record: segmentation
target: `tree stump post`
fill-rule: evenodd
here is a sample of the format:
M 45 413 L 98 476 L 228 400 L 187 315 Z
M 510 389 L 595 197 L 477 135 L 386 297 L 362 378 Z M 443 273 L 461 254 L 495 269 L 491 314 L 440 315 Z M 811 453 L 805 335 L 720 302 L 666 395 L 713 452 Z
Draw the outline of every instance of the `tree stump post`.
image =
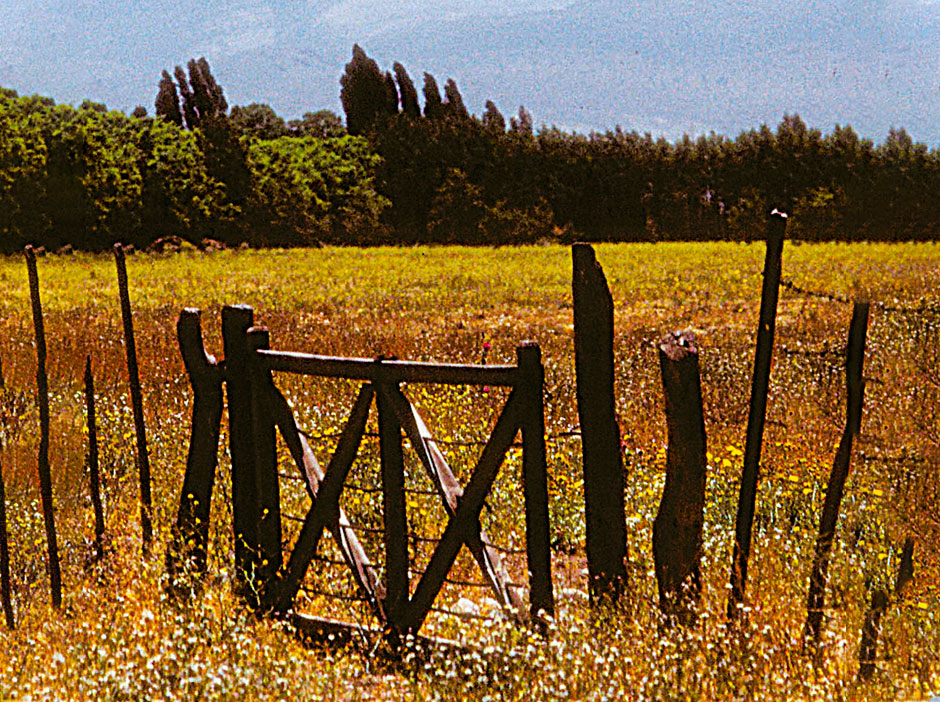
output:
M 706 441 L 697 346 L 694 334 L 688 331 L 667 334 L 659 346 L 659 359 L 664 390 L 668 437 L 666 478 L 662 500 L 653 527 L 653 550 L 661 609 L 668 619 L 686 625 L 694 624 L 701 587 L 700 566 L 704 517 L 706 470 Z
M 198 309 L 183 309 L 177 323 L 177 335 L 184 363 L 193 392 L 191 437 L 177 518 L 173 533 L 173 543 L 167 554 L 167 567 L 174 589 L 182 586 L 181 578 L 197 580 L 206 572 L 212 492 L 216 473 L 223 401 L 222 392 L 222 373 L 214 357 L 206 353 L 203 343 L 200 314 Z
M 601 599 L 618 600 L 626 585 L 626 527 L 623 485 L 624 471 L 619 428 L 615 413 L 613 345 L 613 302 L 603 271 L 591 246 L 582 242 L 572 246 L 573 268 L 572 282 L 577 402 L 581 434 L 589 588 L 592 603 Z

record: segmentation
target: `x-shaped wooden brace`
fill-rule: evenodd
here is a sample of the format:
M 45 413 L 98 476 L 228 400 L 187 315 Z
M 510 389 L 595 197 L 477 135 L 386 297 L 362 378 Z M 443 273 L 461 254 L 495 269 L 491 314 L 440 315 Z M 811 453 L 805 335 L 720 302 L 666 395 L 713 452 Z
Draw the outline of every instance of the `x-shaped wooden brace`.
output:
M 462 490 L 417 412 L 397 386 L 381 388 L 382 398 L 390 404 L 435 483 L 450 517 L 448 524 L 414 593 L 393 622 L 389 622 L 384 605 L 384 590 L 338 503 L 346 477 L 356 456 L 375 391 L 371 385 L 363 385 L 325 474 L 321 470 L 303 435 L 298 430 L 289 405 L 272 383 L 270 390 L 272 395 L 271 410 L 292 455 L 306 477 L 313 504 L 305 520 L 286 568 L 269 590 L 267 604 L 276 611 L 285 612 L 290 608 L 319 543 L 324 527 L 330 529 L 360 586 L 368 596 L 379 619 L 400 633 L 415 633 L 421 627 L 463 544 L 467 544 L 501 604 L 509 607 L 520 617 L 521 605 L 518 596 L 506 583 L 506 576 L 497 552 L 487 542 L 480 529 L 479 516 L 505 455 L 521 426 L 522 414 L 518 392 L 512 392 L 470 478 L 466 490 Z

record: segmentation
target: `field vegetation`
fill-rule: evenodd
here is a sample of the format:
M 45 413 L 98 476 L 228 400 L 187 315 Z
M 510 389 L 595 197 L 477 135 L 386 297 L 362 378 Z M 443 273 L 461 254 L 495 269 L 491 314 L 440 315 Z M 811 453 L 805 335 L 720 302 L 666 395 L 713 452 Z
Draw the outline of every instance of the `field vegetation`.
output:
M 615 300 L 617 406 L 623 441 L 629 548 L 629 594 L 621 607 L 592 611 L 587 608 L 582 487 L 574 389 L 569 250 L 563 247 L 240 250 L 132 255 L 128 266 L 153 470 L 155 545 L 148 557 L 141 555 L 133 433 L 113 259 L 91 254 L 46 256 L 38 261 L 48 337 L 52 418 L 52 470 L 64 576 L 64 606 L 57 612 L 49 604 L 36 469 L 35 359 L 25 264 L 20 255 L 0 259 L 0 354 L 5 382 L 0 399 L 0 448 L 9 516 L 17 629 L 0 632 L 0 699 L 427 699 L 540 700 L 547 699 L 842 700 L 926 698 L 940 690 L 940 524 L 936 512 L 940 442 L 937 274 L 940 252 L 934 244 L 786 244 L 783 277 L 804 288 L 884 303 L 873 305 L 865 367 L 866 405 L 832 560 L 822 652 L 817 662 L 802 654 L 800 640 L 817 521 L 844 414 L 843 350 L 852 305 L 782 289 L 745 625 L 727 628 L 724 617 L 763 258 L 762 244 L 601 244 L 597 249 Z M 221 356 L 219 311 L 233 302 L 253 305 L 257 322 L 270 327 L 273 348 L 338 355 L 479 363 L 514 362 L 516 345 L 532 338 L 543 346 L 554 578 L 558 611 L 546 638 L 498 620 L 483 622 L 436 612 L 427 631 L 474 645 L 463 657 L 438 654 L 393 669 L 368 652 L 306 649 L 282 623 L 258 618 L 234 595 L 229 464 L 223 448 L 213 505 L 210 575 L 200 593 L 181 601 L 167 595 L 163 560 L 178 502 L 188 442 L 191 393 L 175 341 L 175 320 L 182 307 L 201 307 L 207 348 Z M 664 478 L 665 432 L 656 343 L 666 331 L 692 327 L 700 341 L 709 456 L 701 613 L 697 626 L 670 630 L 659 619 L 650 540 Z M 430 425 L 458 476 L 466 477 L 477 450 L 470 444 L 485 437 L 505 396 L 494 388 L 443 390 L 423 386 L 405 388 Z M 324 464 L 356 390 L 348 383 L 276 378 Z M 93 520 L 86 475 L 82 375 L 86 353 L 91 355 L 96 383 L 109 550 L 100 562 L 92 559 Z M 903 597 L 893 598 L 885 618 L 875 677 L 867 686 L 856 682 L 858 643 L 872 590 L 893 587 L 901 545 L 909 535 L 916 539 L 914 581 Z M 523 547 L 517 455 L 512 452 L 484 514 L 484 528 L 509 549 Z M 311 576 L 298 609 L 369 623 L 361 603 L 330 600 L 322 592 L 354 592 L 343 571 L 324 567 Z M 485 590 L 452 588 L 442 595 L 441 609 L 490 614 Z M 409 507 L 413 529 L 435 535 L 444 527 L 441 507 L 418 495 Z M 341 504 L 358 522 L 380 525 L 379 503 L 366 492 L 349 492 Z M 377 482 L 377 448 L 367 442 L 350 481 L 366 487 Z M 282 483 L 285 511 L 303 515 L 307 499 L 287 479 Z M 409 457 L 408 482 L 421 485 L 417 462 Z M 511 575 L 524 579 L 520 564 L 509 558 Z M 471 577 L 469 561 L 458 561 L 458 573 Z M 417 567 L 428 556 L 415 545 Z M 382 549 L 363 539 L 377 558 Z M 284 523 L 288 540 L 297 525 Z

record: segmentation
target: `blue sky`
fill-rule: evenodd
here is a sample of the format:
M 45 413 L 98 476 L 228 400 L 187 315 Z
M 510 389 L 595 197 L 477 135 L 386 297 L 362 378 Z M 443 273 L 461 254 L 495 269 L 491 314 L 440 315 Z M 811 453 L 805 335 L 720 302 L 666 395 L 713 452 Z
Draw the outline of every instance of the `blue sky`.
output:
M 113 0 L 4 0 L 0 7 L 0 85 L 26 93 L 40 93 L 75 105 L 86 97 L 128 112 L 140 103 L 151 111 L 160 72 L 193 57 L 206 56 L 231 105 L 266 101 L 287 119 L 324 107 L 341 113 L 338 82 L 355 41 L 385 69 L 400 60 L 418 85 L 425 70 L 441 82 L 454 77 L 470 110 L 480 115 L 485 101 L 492 98 L 507 117 L 524 104 L 538 123 L 584 132 L 620 127 L 670 138 L 713 131 L 731 136 L 762 123 L 776 125 L 784 113 L 799 113 L 807 123 L 828 133 L 836 123 L 852 125 L 861 135 L 880 142 L 891 127 L 905 127 L 915 139 L 940 146 L 940 0 L 756 0 L 738 4 L 708 0 L 639 0 L 635 2 L 552 0 L 398 0 L 394 3 L 377 0 L 153 0 L 137 3 Z

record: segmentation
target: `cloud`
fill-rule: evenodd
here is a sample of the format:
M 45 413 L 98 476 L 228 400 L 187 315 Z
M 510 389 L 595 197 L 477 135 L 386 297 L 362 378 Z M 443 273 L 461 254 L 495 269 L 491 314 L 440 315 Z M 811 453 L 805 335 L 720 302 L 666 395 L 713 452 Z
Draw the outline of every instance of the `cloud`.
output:
M 575 4 L 575 0 L 466 0 L 458 4 L 444 0 L 401 0 L 395 3 L 389 3 L 385 0 L 341 0 L 322 12 L 320 20 L 339 30 L 356 34 L 368 38 L 403 26 L 441 22 L 479 21 L 485 18 L 511 17 L 519 15 L 563 10 Z
M 236 54 L 270 48 L 275 45 L 277 38 L 277 20 L 274 10 L 270 7 L 253 7 L 249 6 L 227 12 L 227 18 L 215 26 L 206 28 L 206 36 L 200 53 L 222 58 Z

